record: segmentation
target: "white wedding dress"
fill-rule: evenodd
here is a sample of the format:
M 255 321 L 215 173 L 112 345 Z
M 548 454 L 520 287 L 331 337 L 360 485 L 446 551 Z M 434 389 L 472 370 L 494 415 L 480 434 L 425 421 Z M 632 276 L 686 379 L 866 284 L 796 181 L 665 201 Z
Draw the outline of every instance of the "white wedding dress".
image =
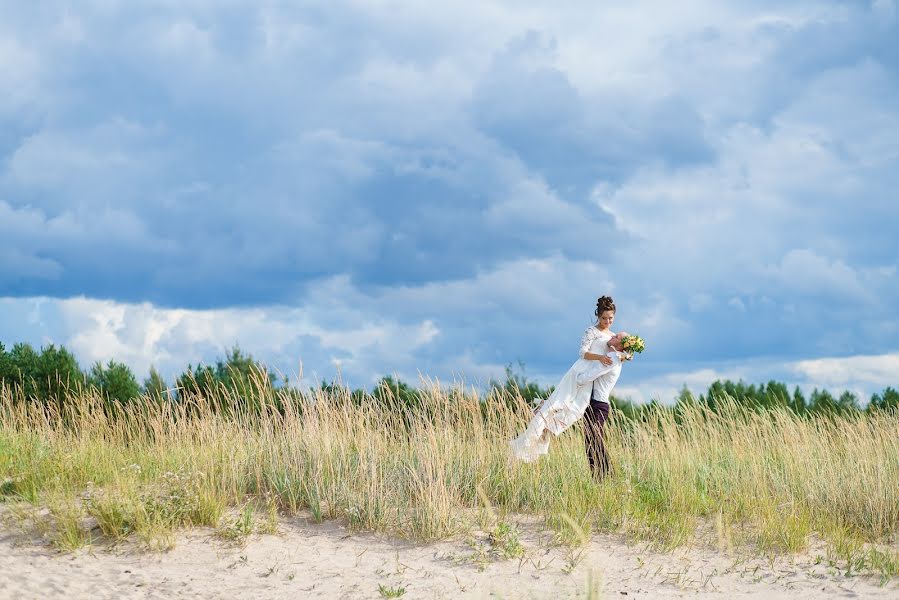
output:
M 621 368 L 621 361 L 617 352 L 610 352 L 607 343 L 612 336 L 607 332 L 601 332 L 591 327 L 585 334 L 586 343 L 582 343 L 581 357 L 585 351 L 597 354 L 609 355 L 613 362 L 611 366 L 606 366 L 597 360 L 578 359 L 565 374 L 551 395 L 543 401 L 523 433 L 510 442 L 513 456 L 525 462 L 531 462 L 548 452 L 551 435 L 558 436 L 582 417 L 590 401 L 594 379 L 611 374 L 616 380 Z

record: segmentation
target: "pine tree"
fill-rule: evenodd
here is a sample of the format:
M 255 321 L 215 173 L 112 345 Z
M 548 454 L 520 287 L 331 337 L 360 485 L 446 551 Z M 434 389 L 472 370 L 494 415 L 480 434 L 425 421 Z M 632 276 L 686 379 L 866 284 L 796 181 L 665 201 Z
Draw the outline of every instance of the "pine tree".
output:
M 51 344 L 43 349 L 37 361 L 37 378 L 35 382 L 35 392 L 41 399 L 62 402 L 68 394 L 76 393 L 84 387 L 85 379 L 74 356 L 62 346 L 58 348 Z
M 892 387 L 887 387 L 879 394 L 876 393 L 872 395 L 868 408 L 868 410 L 899 410 L 899 392 Z
M 20 389 L 26 398 L 35 398 L 37 395 L 37 381 L 39 377 L 39 356 L 29 344 L 25 343 L 16 343 L 9 354 L 12 365 L 12 383 Z
M 140 396 L 140 388 L 133 373 L 127 365 L 111 360 L 105 367 L 99 362 L 94 364 L 88 377 L 89 384 L 94 386 L 101 391 L 106 398 L 123 402 L 132 400 Z
M 790 404 L 791 409 L 798 414 L 804 414 L 807 410 L 806 399 L 800 388 L 796 385 Z
M 149 375 L 144 382 L 144 392 L 150 397 L 156 399 L 163 399 L 167 398 L 167 386 L 165 381 L 153 365 L 151 366 Z

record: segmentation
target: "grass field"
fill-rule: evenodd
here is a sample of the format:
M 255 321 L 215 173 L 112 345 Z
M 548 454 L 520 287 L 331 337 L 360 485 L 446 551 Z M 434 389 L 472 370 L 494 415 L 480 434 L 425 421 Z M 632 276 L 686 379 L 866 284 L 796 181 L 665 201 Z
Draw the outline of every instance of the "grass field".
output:
M 216 528 L 224 538 L 241 538 L 254 531 L 273 530 L 280 515 L 309 511 L 318 519 L 342 518 L 353 528 L 379 531 L 423 541 L 457 535 L 514 513 L 541 515 L 563 543 L 578 545 L 592 532 L 616 532 L 667 549 L 690 543 L 743 548 L 757 554 L 781 554 L 803 550 L 813 538 L 827 542 L 826 557 L 848 571 L 899 575 L 899 417 L 894 413 L 856 413 L 840 416 L 799 417 L 785 409 L 757 412 L 723 399 L 716 413 L 700 406 L 652 409 L 639 420 L 614 419 L 607 432 L 614 473 L 598 484 L 589 477 L 580 431 L 571 431 L 553 444 L 549 456 L 534 465 L 510 463 L 507 442 L 525 426 L 531 410 L 519 399 L 495 396 L 483 398 L 460 389 L 429 388 L 420 407 L 402 408 L 383 402 L 355 402 L 337 389 L 303 398 L 260 384 L 251 410 L 224 390 L 210 401 L 200 396 L 178 403 L 143 400 L 113 409 L 89 392 L 67 399 L 61 411 L 19 398 L 9 388 L 0 391 L 0 495 L 19 517 L 43 528 L 59 548 L 72 550 L 91 541 L 83 518 L 94 516 L 105 538 L 133 537 L 154 549 L 171 545 L 177 529 L 200 524 Z M 514 532 L 500 530 L 509 545 L 514 548 Z

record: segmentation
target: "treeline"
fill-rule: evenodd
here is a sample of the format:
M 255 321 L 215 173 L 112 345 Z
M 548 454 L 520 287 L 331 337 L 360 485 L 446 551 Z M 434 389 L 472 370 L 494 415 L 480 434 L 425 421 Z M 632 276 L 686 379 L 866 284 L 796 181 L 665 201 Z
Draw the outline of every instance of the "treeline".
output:
M 759 410 L 771 409 L 780 407 L 787 408 L 800 415 L 807 415 L 823 413 L 840 413 L 881 410 L 899 410 L 899 391 L 889 386 L 880 392 L 874 393 L 863 408 L 860 397 L 848 390 L 836 396 L 826 389 L 815 388 L 808 396 L 797 386 L 791 391 L 785 383 L 772 380 L 765 384 L 748 384 L 742 381 L 718 380 L 712 383 L 704 393 L 695 394 L 684 384 L 673 405 L 663 404 L 676 412 L 679 407 L 691 404 L 700 404 L 714 410 L 723 402 L 735 401 L 739 404 Z M 521 364 L 518 372 L 507 366 L 505 382 L 491 382 L 491 389 L 516 393 L 533 405 L 553 392 L 553 387 L 543 388 L 526 378 Z M 640 414 L 658 409 L 662 403 L 657 399 L 644 403 L 637 403 L 612 395 L 611 404 L 626 417 L 637 418 Z
M 264 390 L 277 387 L 300 399 L 305 393 L 289 387 L 287 379 L 281 381 L 262 363 L 235 347 L 212 365 L 191 365 L 169 385 L 154 368 L 141 385 L 128 365 L 112 360 L 105 364 L 97 362 L 84 372 L 70 351 L 52 344 L 37 351 L 29 344 L 19 343 L 8 350 L 0 342 L 0 384 L 17 391 L 17 396 L 44 402 L 63 402 L 66 397 L 86 391 L 97 393 L 110 401 L 130 402 L 141 397 L 172 401 L 199 395 L 214 398 L 237 398 L 250 402 Z M 885 410 L 899 410 L 899 391 L 890 387 L 872 395 L 863 409 L 861 399 L 848 390 L 836 396 L 824 389 L 815 389 L 807 396 L 796 386 L 791 392 L 785 383 L 774 381 L 758 385 L 719 379 L 704 392 L 696 395 L 684 385 L 671 409 L 690 403 L 698 403 L 714 409 L 725 397 L 746 406 L 760 409 L 786 407 L 799 414 Z M 424 391 L 394 377 L 387 376 L 380 379 L 371 390 L 347 388 L 340 383 L 321 382 L 319 389 L 332 395 L 343 394 L 355 403 L 368 399 L 410 408 L 422 405 Z M 553 387 L 542 387 L 526 377 L 523 364 L 519 363 L 518 368 L 506 367 L 505 378 L 488 382 L 487 393 L 501 396 L 515 402 L 520 397 L 529 404 L 536 405 L 553 391 Z M 645 411 L 658 408 L 660 403 L 655 399 L 647 405 L 612 396 L 612 404 L 624 416 L 637 418 Z
M 0 342 L 0 383 L 19 391 L 22 397 L 44 401 L 61 401 L 68 395 L 88 390 L 98 392 L 108 399 L 123 402 L 131 401 L 144 395 L 176 399 L 181 396 L 202 393 L 210 393 L 223 389 L 244 394 L 267 385 L 275 385 L 276 379 L 264 365 L 235 347 L 223 358 L 218 359 L 214 365 L 190 365 L 170 386 L 155 368 L 151 368 L 149 375 L 141 385 L 133 372 L 126 364 L 111 360 L 106 364 L 96 363 L 83 372 L 73 354 L 63 347 L 44 346 L 39 353 L 30 344 L 18 343 L 8 350 Z
M 696 402 L 714 408 L 718 398 L 730 397 L 761 408 L 780 407 L 787 407 L 799 414 L 818 412 L 848 412 L 862 410 L 861 400 L 856 394 L 847 390 L 836 396 L 827 390 L 814 388 L 807 398 L 797 385 L 791 393 L 785 384 L 773 380 L 765 384 L 747 384 L 741 381 L 718 380 L 712 383 L 707 392 L 696 397 L 685 385 L 677 399 L 677 403 Z M 899 408 L 899 391 L 887 386 L 884 390 L 871 396 L 865 408 L 871 410 Z
M 782 407 L 789 408 L 799 415 L 828 412 L 846 412 L 868 410 L 899 410 L 899 391 L 889 386 L 880 392 L 872 395 L 863 409 L 860 397 L 847 390 L 837 396 L 825 389 L 815 388 L 807 397 L 797 385 L 791 392 L 786 384 L 772 380 L 765 384 L 748 384 L 742 381 L 717 380 L 703 393 L 696 395 L 684 384 L 673 405 L 664 404 L 674 410 L 686 404 L 697 403 L 715 410 L 721 402 L 733 400 L 740 404 L 761 410 Z M 552 393 L 553 387 L 542 388 L 525 376 L 523 364 L 519 363 L 519 369 L 513 369 L 511 365 L 506 367 L 505 381 L 491 381 L 490 386 L 491 391 L 502 392 L 513 395 L 518 394 L 531 405 L 535 404 Z M 657 408 L 662 404 L 657 398 L 648 403 L 637 403 L 612 395 L 610 403 L 627 417 L 637 417 L 642 412 Z

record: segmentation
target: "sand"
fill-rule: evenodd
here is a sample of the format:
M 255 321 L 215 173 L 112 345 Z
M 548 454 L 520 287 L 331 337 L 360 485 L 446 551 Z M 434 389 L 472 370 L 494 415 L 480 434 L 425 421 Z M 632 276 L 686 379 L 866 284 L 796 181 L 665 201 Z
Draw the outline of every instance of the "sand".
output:
M 191 530 L 179 534 L 174 550 L 147 553 L 128 541 L 114 545 L 104 541 L 68 554 L 56 550 L 43 539 L 29 535 L 8 520 L 0 528 L 0 598 L 31 599 L 136 598 L 380 598 L 403 591 L 402 598 L 705 598 L 899 598 L 899 577 L 886 582 L 871 576 L 846 576 L 817 558 L 815 552 L 778 560 L 752 559 L 708 548 L 681 549 L 671 553 L 654 552 L 611 535 L 596 535 L 580 556 L 568 548 L 551 544 L 551 534 L 523 518 L 519 522 L 525 557 L 512 559 L 491 555 L 486 532 L 476 532 L 466 538 L 421 545 L 370 533 L 350 532 L 337 521 L 316 524 L 302 517 L 282 521 L 275 535 L 251 535 L 242 546 L 224 541 L 211 530 Z

